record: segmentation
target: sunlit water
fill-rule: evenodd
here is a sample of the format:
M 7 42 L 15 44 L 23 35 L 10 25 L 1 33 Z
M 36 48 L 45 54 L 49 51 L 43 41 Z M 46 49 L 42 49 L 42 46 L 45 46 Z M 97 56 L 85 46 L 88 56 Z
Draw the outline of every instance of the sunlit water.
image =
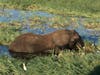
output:
M 26 21 L 26 25 L 23 29 L 22 27 L 22 32 L 30 32 L 38 34 L 46 34 L 52 32 L 59 29 L 54 28 L 50 28 L 49 26 L 50 24 L 48 22 L 44 25 L 43 25 L 45 29 L 44 30 L 40 28 L 31 29 L 27 20 L 31 17 L 35 18 L 33 17 L 37 16 L 44 17 L 49 17 L 50 18 L 55 16 L 57 16 L 46 12 L 40 11 L 34 11 L 36 12 L 30 11 L 26 11 L 16 10 L 7 9 L 3 10 L 0 10 L 0 22 L 8 22 L 8 23 L 13 21 L 17 21 L 22 22 L 20 21 L 26 20 L 27 22 Z M 81 35 L 84 40 L 88 40 L 96 44 L 96 45 L 100 43 L 98 42 L 100 37 L 100 31 L 92 30 L 93 29 L 88 29 L 83 26 L 83 23 L 84 19 L 82 18 L 78 18 L 77 16 L 78 20 L 78 23 L 79 25 L 76 29 L 74 24 L 70 24 L 70 26 L 62 29 L 74 29 Z M 5 55 L 9 54 L 8 49 L 8 47 L 4 46 L 0 46 L 0 53 L 1 55 Z M 70 18 L 71 17 L 66 17 L 66 19 Z

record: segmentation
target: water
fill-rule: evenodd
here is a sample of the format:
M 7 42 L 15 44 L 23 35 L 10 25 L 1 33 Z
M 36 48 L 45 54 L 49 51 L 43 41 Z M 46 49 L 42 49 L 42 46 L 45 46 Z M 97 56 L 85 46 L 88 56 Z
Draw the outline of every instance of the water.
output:
M 48 21 L 48 20 L 42 24 L 41 23 L 42 27 L 43 28 L 30 28 L 30 22 L 29 24 L 28 19 L 32 17 L 34 18 L 35 16 L 46 17 L 51 18 L 55 16 L 56 16 L 58 15 L 54 15 L 46 12 L 40 11 L 23 11 L 19 10 L 5 9 L 4 11 L 0 10 L 0 22 L 8 22 L 8 23 L 13 21 L 17 21 L 22 22 L 24 20 L 26 20 L 26 27 L 25 25 L 22 29 L 22 33 L 33 32 L 31 33 L 41 34 L 45 34 L 55 31 L 59 29 L 60 29 L 62 28 L 52 28 L 48 26 L 53 23 L 49 22 Z M 100 30 L 98 31 L 90 29 L 85 28 L 83 25 L 84 19 L 86 18 L 81 18 L 75 17 L 79 20 L 77 22 L 79 26 L 76 28 L 75 29 L 75 24 L 73 23 L 71 23 L 69 27 L 64 27 L 63 29 L 74 29 L 81 35 L 84 40 L 87 40 L 92 42 L 96 44 L 97 46 L 99 42 L 98 42 L 100 38 Z M 4 46 L 0 46 L 0 55 L 7 55 L 9 54 L 8 49 L 8 47 Z M 70 21 L 70 17 L 66 17 L 66 19 Z
M 34 11 L 27 11 L 17 10 L 7 9 L 3 10 L 5 11 L 1 10 L 0 11 L 0 22 L 4 22 L 17 21 L 22 21 L 26 19 L 30 19 L 28 18 L 38 16 L 43 17 L 53 17 L 54 15 L 44 12 L 40 11 L 32 12 Z
M 8 47 L 3 45 L 0 45 L 0 56 L 7 55 L 7 56 L 10 55 L 9 50 L 8 52 Z

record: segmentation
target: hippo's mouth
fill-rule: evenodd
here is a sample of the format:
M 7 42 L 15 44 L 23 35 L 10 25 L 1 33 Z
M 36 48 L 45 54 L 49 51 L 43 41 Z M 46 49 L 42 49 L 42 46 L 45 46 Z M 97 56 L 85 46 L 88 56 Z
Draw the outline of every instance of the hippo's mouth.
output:
M 76 43 L 76 47 L 78 50 L 82 50 L 84 47 L 84 45 L 83 45 L 78 42 Z

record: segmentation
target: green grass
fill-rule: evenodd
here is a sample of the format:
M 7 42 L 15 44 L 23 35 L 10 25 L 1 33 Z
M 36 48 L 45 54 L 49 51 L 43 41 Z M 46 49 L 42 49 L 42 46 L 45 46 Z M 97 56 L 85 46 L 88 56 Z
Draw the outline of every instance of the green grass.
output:
M 54 56 L 53 55 L 45 56 L 37 56 L 27 61 L 26 68 L 27 66 L 27 71 L 24 71 L 21 65 L 22 65 L 23 61 L 25 62 L 27 60 L 23 60 L 7 57 L 6 56 L 0 57 L 0 75 L 13 75 L 11 74 L 16 75 L 87 75 L 93 71 L 94 69 L 94 67 L 99 66 L 100 66 L 100 54 L 96 53 L 98 54 L 87 53 L 89 54 L 84 55 L 72 52 L 66 51 L 68 52 L 63 52 L 63 55 L 61 57 L 60 56 L 58 60 L 55 60 Z M 99 73 L 96 71 L 93 72 L 98 74 L 97 75 L 100 73 L 99 71 Z
M 100 17 L 100 1 L 98 0 L 93 1 L 95 0 L 76 0 L 78 1 L 72 0 L 59 0 L 61 1 L 57 0 L 53 1 L 55 0 L 0 0 L 1 4 L 0 5 L 2 6 L 9 7 L 9 6 L 13 8 L 23 9 L 32 10 L 30 9 L 35 10 L 33 9 L 37 10 L 41 10 L 53 13 L 64 15 L 74 15 L 79 16 L 94 17 Z
M 0 26 L 0 35 L 3 35 L 1 36 L 0 37 L 0 44 L 7 45 L 12 41 L 16 38 L 15 37 L 19 35 L 20 33 L 19 29 L 20 31 L 20 26 L 10 26 L 9 24 L 5 25 L 7 24 L 2 24 L 2 26 Z
M 64 51 L 61 57 L 60 56 L 58 60 L 57 61 L 53 54 L 46 56 L 37 56 L 27 61 L 26 60 L 16 59 L 11 57 L 3 56 L 1 57 L 0 55 L 0 75 L 96 75 L 100 74 L 100 53 L 90 53 L 84 54 L 83 50 L 82 52 L 81 50 L 80 53 L 74 52 Z M 100 22 L 96 22 L 96 20 L 100 18 L 100 1 L 98 0 L 76 0 L 78 1 L 72 0 L 0 0 L 0 4 L 1 8 L 11 8 L 15 9 L 34 10 L 39 10 L 61 15 L 59 18 L 58 16 L 51 18 L 52 19 L 42 17 L 40 20 L 40 17 L 36 17 L 30 21 L 29 20 L 31 27 L 34 27 L 34 25 L 39 25 L 38 27 L 42 28 L 41 27 L 41 26 L 44 22 L 48 22 L 52 23 L 51 26 L 51 28 L 57 28 L 58 26 L 63 28 L 64 27 L 68 26 L 72 23 L 75 23 L 76 27 L 80 24 L 78 24 L 78 19 L 76 18 L 68 18 L 71 20 L 66 20 L 66 16 L 80 16 L 91 17 L 94 19 L 85 20 L 83 24 L 84 25 L 88 28 L 92 27 L 93 30 L 94 28 L 99 30 L 100 28 L 99 29 Z M 21 34 L 20 30 L 21 26 L 25 21 L 22 23 L 13 22 L 12 24 L 4 23 L 0 23 L 0 44 L 7 45 L 12 42 L 15 38 L 17 36 Z M 92 45 L 87 42 L 86 43 L 86 47 L 85 45 L 86 50 L 90 50 L 92 52 L 96 51 L 96 50 Z M 26 67 L 27 65 L 27 71 L 24 71 L 22 67 L 22 63 L 24 62 L 27 62 Z M 100 48 L 100 46 L 97 47 Z M 97 19 L 94 18 L 96 17 Z M 62 16 L 63 14 L 63 18 Z M 42 27 L 43 29 L 43 26 Z
M 60 56 L 58 60 L 57 61 L 53 54 L 46 56 L 37 56 L 31 59 L 26 61 L 26 60 L 17 59 L 5 56 L 0 57 L 0 75 L 87 75 L 92 72 L 92 71 L 94 72 L 92 73 L 97 73 L 98 75 L 98 70 L 94 71 L 94 67 L 100 66 L 100 53 L 96 53 L 96 51 L 93 55 L 93 53 L 88 53 L 85 55 L 84 56 L 84 51 L 80 51 L 79 53 L 75 52 L 63 51 L 62 55 Z M 15 25 L 11 26 L 9 24 L 3 23 L 5 24 L 1 24 L 0 31 L 0 35 L 3 35 L 1 36 L 0 36 L 0 40 L 2 44 L 5 44 L 10 45 L 8 44 L 14 40 L 16 36 L 20 35 L 22 33 L 19 30 L 21 25 L 17 26 L 18 24 L 16 26 L 16 22 Z M 95 51 L 97 50 L 93 47 L 92 46 L 89 42 L 87 42 L 85 48 L 86 46 L 87 53 L 90 49 L 90 52 Z M 22 63 L 24 62 L 27 62 L 27 71 L 24 71 L 22 67 Z M 99 47 L 100 49 L 100 46 Z

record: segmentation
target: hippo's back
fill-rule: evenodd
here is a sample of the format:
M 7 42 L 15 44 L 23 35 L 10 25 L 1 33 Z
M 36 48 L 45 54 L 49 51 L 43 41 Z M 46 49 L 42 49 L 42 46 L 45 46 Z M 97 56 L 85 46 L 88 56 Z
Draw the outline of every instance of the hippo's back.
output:
M 36 49 L 32 47 L 34 47 L 35 46 L 40 38 L 43 38 L 39 35 L 30 33 L 25 33 L 27 34 L 23 34 L 19 36 L 16 38 L 15 39 L 10 45 L 9 47 L 9 51 L 16 52 L 20 52 L 33 53 L 35 51 L 32 49 Z M 33 44 L 34 46 L 32 46 Z

